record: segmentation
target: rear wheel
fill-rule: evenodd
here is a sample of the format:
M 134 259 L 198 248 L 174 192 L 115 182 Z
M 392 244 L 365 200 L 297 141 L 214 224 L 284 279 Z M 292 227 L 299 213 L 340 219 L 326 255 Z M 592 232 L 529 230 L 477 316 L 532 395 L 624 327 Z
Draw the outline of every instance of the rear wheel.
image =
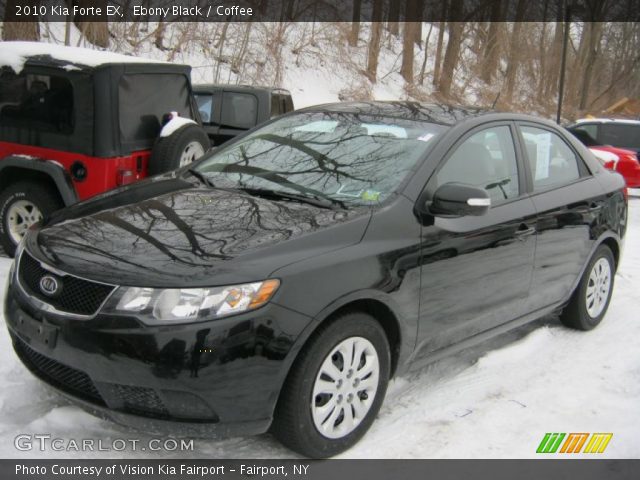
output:
M 16 248 L 30 226 L 43 219 L 43 217 L 63 207 L 63 205 L 58 196 L 51 188 L 41 183 L 33 182 L 19 182 L 8 187 L 0 193 L 0 243 L 7 254 L 13 256 Z
M 385 395 L 390 371 L 390 352 L 385 332 L 376 320 L 367 314 L 354 312 L 342 316 L 326 326 L 321 326 L 309 341 L 292 368 L 279 400 L 271 432 L 288 448 L 309 457 L 323 458 L 335 455 L 353 446 L 367 431 L 379 410 Z
M 615 270 L 615 260 L 611 249 L 605 245 L 600 245 L 591 259 L 576 290 L 567 306 L 562 313 L 560 318 L 564 325 L 579 330 L 591 330 L 601 322 L 608 308 L 613 290 Z
M 189 124 L 183 126 L 175 131 L 170 135 L 166 137 L 159 137 L 155 142 L 149 164 L 149 174 L 152 175 L 166 172 L 187 165 L 201 157 L 210 148 L 210 142 L 207 135 L 200 126 L 193 124 Z

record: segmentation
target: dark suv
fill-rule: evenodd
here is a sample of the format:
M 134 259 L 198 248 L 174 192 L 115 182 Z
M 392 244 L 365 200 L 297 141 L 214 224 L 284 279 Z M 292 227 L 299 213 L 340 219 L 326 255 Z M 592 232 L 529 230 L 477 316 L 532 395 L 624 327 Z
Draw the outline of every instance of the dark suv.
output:
M 286 89 L 243 85 L 231 85 L 199 84 L 194 86 L 194 95 L 198 105 L 204 128 L 211 140 L 213 145 L 217 146 L 244 132 L 277 116 L 293 111 L 294 107 L 290 92 Z
M 523 115 L 489 113 L 446 106 L 399 102 L 324 105 L 285 115 L 233 141 L 186 168 L 137 183 L 122 192 L 68 207 L 27 233 L 11 272 L 4 314 L 16 352 L 33 373 L 89 409 L 130 426 L 167 429 L 174 433 L 244 434 L 270 431 L 293 450 L 315 458 L 333 455 L 353 445 L 369 428 L 382 404 L 389 379 L 409 368 L 558 310 L 565 325 L 584 331 L 598 326 L 607 311 L 626 227 L 627 201 L 623 178 L 608 171 L 569 133 L 550 122 Z

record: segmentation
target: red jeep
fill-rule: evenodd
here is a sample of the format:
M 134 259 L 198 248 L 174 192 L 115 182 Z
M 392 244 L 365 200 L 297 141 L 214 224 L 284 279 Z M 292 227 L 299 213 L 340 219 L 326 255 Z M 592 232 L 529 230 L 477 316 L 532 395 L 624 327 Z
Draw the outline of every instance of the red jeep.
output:
M 211 145 L 201 126 L 198 111 L 193 99 L 188 66 L 157 62 L 105 52 L 33 42 L 1 42 L 0 51 L 0 244 L 10 256 L 28 227 L 52 211 L 114 188 L 128 184 L 152 174 L 164 172 L 188 163 L 204 153 Z

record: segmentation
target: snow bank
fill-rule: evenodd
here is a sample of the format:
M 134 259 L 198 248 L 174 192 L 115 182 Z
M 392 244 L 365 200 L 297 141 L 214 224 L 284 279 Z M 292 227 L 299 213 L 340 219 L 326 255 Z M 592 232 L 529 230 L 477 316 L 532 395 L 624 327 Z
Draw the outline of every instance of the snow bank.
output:
M 49 56 L 55 59 L 71 63 L 64 69 L 71 70 L 76 65 L 84 65 L 90 67 L 94 67 L 105 64 L 114 63 L 168 63 L 163 61 L 147 59 L 103 51 L 45 43 L 33 42 L 13 41 L 9 42 L 0 42 L 0 66 L 9 66 L 17 73 L 21 72 L 27 59 L 31 57 L 42 56 Z

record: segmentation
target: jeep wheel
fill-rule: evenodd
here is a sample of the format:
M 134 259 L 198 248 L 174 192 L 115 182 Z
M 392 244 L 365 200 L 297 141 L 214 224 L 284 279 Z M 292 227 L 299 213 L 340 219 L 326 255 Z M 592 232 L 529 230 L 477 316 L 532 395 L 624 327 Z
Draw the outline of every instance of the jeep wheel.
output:
M 166 172 L 187 165 L 200 157 L 209 149 L 210 143 L 208 137 L 202 128 L 194 124 L 189 124 L 181 127 L 167 137 L 159 137 L 156 141 L 153 148 L 151 158 L 149 165 L 149 174 L 152 175 Z
M 64 206 L 56 194 L 43 184 L 32 182 L 19 182 L 4 189 L 0 194 L 0 244 L 9 256 L 13 256 L 17 246 L 30 226 L 39 221 L 45 216 Z

